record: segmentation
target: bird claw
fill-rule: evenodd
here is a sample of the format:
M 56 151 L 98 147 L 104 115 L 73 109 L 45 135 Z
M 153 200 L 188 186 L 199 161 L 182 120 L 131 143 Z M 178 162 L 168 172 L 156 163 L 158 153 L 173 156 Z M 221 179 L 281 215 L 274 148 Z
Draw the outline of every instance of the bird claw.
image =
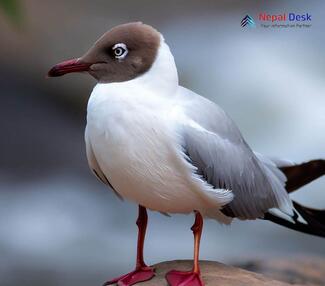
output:
M 155 275 L 154 268 L 146 266 L 144 266 L 129 273 L 121 276 L 119 277 L 106 282 L 102 285 L 105 286 L 115 284 L 119 286 L 130 286 L 136 284 L 136 283 L 145 281 L 149 280 Z
M 200 276 L 200 274 L 192 271 L 182 271 L 170 270 L 166 275 L 166 281 L 167 279 L 169 285 L 172 286 L 204 286 L 204 283 Z

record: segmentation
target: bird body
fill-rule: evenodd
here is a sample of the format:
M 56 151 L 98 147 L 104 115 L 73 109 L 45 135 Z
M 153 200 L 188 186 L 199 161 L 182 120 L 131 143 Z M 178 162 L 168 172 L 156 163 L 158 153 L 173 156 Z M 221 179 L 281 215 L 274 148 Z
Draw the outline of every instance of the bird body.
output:
M 215 190 L 195 173 L 195 167 L 187 161 L 182 145 L 181 129 L 186 119 L 184 107 L 180 105 L 179 94 L 183 89 L 178 86 L 177 75 L 170 80 L 171 75 L 169 71 L 167 79 L 161 79 L 161 66 L 174 67 L 174 62 L 165 61 L 163 56 L 158 55 L 156 62 L 151 71 L 142 77 L 127 82 L 107 84 L 97 84 L 90 97 L 87 112 L 86 140 L 88 160 L 91 168 L 98 173 L 104 174 L 119 195 L 153 210 L 168 213 L 188 213 L 194 210 L 199 210 L 208 215 L 213 214 L 223 220 L 224 216 L 219 210 L 223 205 L 231 201 L 232 195 L 230 191 L 222 190 Z M 162 81 L 157 89 L 157 85 L 144 84 L 144 82 L 158 82 Z M 166 54 L 169 50 L 166 44 L 161 53 Z M 91 163 L 97 160 L 97 166 Z M 173 57 L 168 58 L 173 61 Z M 152 79 L 147 79 L 147 75 Z
M 191 272 L 171 271 L 167 273 L 166 278 L 170 286 L 199 286 L 204 284 L 201 278 L 198 260 L 200 239 L 203 225 L 203 217 L 213 218 L 222 223 L 229 224 L 234 218 L 251 219 L 263 218 L 299 231 L 325 237 L 325 218 L 324 211 L 307 208 L 291 200 L 288 193 L 325 174 L 325 160 L 317 160 L 298 165 L 280 159 L 272 159 L 252 151 L 234 122 L 229 117 L 219 106 L 205 98 L 179 85 L 177 71 L 174 59 L 162 35 L 150 26 L 139 23 L 130 23 L 116 27 L 104 34 L 83 57 L 59 63 L 49 71 L 49 76 L 58 76 L 71 72 L 86 71 L 98 81 L 89 99 L 87 111 L 87 124 L 85 132 L 86 149 L 89 166 L 96 176 L 107 185 L 120 197 L 139 204 L 137 261 L 135 270 L 127 274 L 107 282 L 106 284 L 132 285 L 138 282 L 150 279 L 154 276 L 154 269 L 146 265 L 143 258 L 143 246 L 147 223 L 147 215 L 146 208 L 164 213 L 195 213 L 195 221 L 192 229 L 194 236 L 194 264 Z
M 238 128 L 222 109 L 215 104 L 179 85 L 176 68 L 173 57 L 162 37 L 162 42 L 155 60 L 150 70 L 145 74 L 129 81 L 113 83 L 97 83 L 88 102 L 86 140 L 90 167 L 98 173 L 102 173 L 120 196 L 144 206 L 150 209 L 166 213 L 187 213 L 197 210 L 205 216 L 211 217 L 228 224 L 232 219 L 219 212 L 221 208 L 232 201 L 234 197 L 230 184 L 224 188 L 207 182 L 197 171 L 198 167 L 193 165 L 185 146 L 185 131 L 190 129 L 190 134 L 203 139 L 203 144 L 209 142 L 216 151 L 218 144 L 229 144 L 231 148 L 226 148 L 222 151 L 227 158 L 227 162 L 220 162 L 224 167 L 241 168 L 240 172 L 254 176 L 254 182 L 258 177 L 273 184 L 268 191 L 264 184 L 258 191 L 270 202 L 265 207 L 241 218 L 254 218 L 261 217 L 267 209 L 287 204 L 287 212 L 290 201 L 282 183 L 252 152 L 246 144 Z M 245 160 L 248 154 L 260 168 L 255 169 L 249 165 L 238 166 L 241 160 Z M 243 209 L 260 202 L 253 196 L 253 200 L 245 200 Z M 243 184 L 248 179 L 243 176 L 237 184 Z M 97 166 L 92 166 L 93 160 L 97 161 Z M 234 157 L 232 152 L 237 152 L 238 158 Z M 210 152 L 209 156 L 221 156 Z

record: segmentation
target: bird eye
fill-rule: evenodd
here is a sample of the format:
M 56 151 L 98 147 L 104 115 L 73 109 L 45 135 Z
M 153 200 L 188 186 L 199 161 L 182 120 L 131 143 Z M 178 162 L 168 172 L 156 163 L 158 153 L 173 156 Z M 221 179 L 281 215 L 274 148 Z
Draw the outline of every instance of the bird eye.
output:
M 119 44 L 115 44 L 112 49 L 113 51 L 113 55 L 114 53 L 115 58 L 120 59 L 124 59 L 128 52 L 128 50 L 125 44 L 121 43 L 117 43 Z

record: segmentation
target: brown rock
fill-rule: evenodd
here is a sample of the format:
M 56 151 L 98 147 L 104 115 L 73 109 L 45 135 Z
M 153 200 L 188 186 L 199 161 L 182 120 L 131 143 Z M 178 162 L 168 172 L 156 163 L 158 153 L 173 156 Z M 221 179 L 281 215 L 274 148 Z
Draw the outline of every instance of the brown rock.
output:
M 225 265 L 217 262 L 207 261 L 202 261 L 200 262 L 202 277 L 206 286 L 272 286 L 290 286 L 287 283 L 274 280 L 263 275 L 254 273 L 249 271 L 234 267 Z M 173 269 L 182 270 L 190 270 L 192 266 L 192 261 L 188 260 L 178 260 L 174 261 L 163 262 L 153 266 L 156 268 L 156 276 L 152 280 L 138 284 L 136 285 L 151 286 L 167 286 L 167 283 L 165 279 L 165 274 L 169 271 Z

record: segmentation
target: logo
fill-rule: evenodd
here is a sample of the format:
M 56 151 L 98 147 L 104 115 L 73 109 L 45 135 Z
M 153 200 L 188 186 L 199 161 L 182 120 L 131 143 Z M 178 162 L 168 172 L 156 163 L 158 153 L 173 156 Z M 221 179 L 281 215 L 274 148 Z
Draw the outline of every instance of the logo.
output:
M 262 13 L 260 13 L 258 17 L 260 21 L 277 22 L 284 22 L 288 21 L 293 22 L 293 21 L 298 22 L 307 22 L 312 20 L 311 15 L 312 17 L 312 15 L 308 13 L 302 14 L 291 13 L 273 14 L 268 14 L 264 12 Z
M 291 12 L 289 13 L 285 12 L 272 14 L 265 12 L 261 12 L 254 15 L 255 19 L 251 16 L 247 14 L 241 21 L 241 27 L 245 28 L 246 27 L 252 28 L 257 26 L 261 28 L 310 28 L 312 25 L 312 14 L 308 12 L 304 13 L 299 13 Z
M 241 20 L 241 26 L 244 27 L 248 26 L 249 27 L 255 27 L 255 23 L 253 18 L 251 16 L 247 15 Z

